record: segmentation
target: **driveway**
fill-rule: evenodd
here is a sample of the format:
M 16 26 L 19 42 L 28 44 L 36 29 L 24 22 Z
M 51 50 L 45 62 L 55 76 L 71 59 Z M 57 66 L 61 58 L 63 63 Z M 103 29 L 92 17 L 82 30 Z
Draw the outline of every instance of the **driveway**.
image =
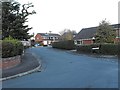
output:
M 38 58 L 42 61 L 42 71 L 40 72 L 33 73 L 25 76 L 3 81 L 3 88 L 117 88 L 118 86 L 118 67 L 117 58 L 101 58 L 97 56 L 86 55 L 82 54 L 78 54 L 72 51 L 69 51 L 54 49 L 51 47 L 35 47 L 37 48 L 32 48 L 26 51 L 32 53 Z

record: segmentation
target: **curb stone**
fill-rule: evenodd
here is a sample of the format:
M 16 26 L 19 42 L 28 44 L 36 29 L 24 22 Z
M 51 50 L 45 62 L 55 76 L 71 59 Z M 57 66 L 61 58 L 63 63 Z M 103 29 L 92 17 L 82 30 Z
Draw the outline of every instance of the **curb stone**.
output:
M 7 77 L 0 79 L 0 81 L 2 81 L 14 78 L 19 77 L 32 73 L 40 70 L 41 66 L 40 64 L 38 67 L 32 70 L 22 73 L 15 75 Z
M 39 64 L 39 66 L 31 70 L 21 73 L 14 75 L 3 78 L 0 78 L 0 81 L 2 81 L 14 78 L 20 77 L 34 72 L 41 72 L 42 70 L 41 69 L 42 65 L 40 60 L 38 60 L 38 57 L 37 59 L 33 53 L 31 54 L 35 57 Z

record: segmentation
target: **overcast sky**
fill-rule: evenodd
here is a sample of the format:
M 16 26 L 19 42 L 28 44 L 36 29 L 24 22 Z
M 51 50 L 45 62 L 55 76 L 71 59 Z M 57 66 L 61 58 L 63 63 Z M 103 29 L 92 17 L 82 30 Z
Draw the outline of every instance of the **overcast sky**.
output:
M 38 13 L 35 15 L 33 15 L 29 17 L 29 25 L 33 27 L 33 29 L 29 32 L 32 33 L 45 33 L 51 31 L 53 32 L 51 33 L 58 33 L 66 28 L 68 29 L 75 30 L 78 32 L 83 28 L 94 27 L 94 26 L 98 26 L 100 21 L 104 20 L 106 17 L 106 20 L 110 22 L 112 24 L 117 24 L 118 22 L 118 1 L 120 0 L 17 0 L 18 2 L 23 3 L 28 3 L 28 1 L 33 3 L 34 4 L 34 8 L 33 9 Z

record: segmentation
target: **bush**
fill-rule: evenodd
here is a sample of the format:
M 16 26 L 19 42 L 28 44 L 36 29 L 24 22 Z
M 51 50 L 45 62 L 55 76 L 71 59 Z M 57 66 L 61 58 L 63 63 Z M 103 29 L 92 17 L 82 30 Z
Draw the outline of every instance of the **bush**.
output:
M 21 42 L 15 39 L 13 39 L 10 37 L 5 39 L 2 41 L 2 58 L 13 57 L 14 56 L 21 55 L 23 51 L 23 46 Z
M 63 49 L 70 50 L 75 49 L 74 41 L 73 40 L 70 40 L 66 41 L 61 41 L 52 43 L 52 47 L 54 48 Z
M 100 52 L 104 54 L 111 54 L 109 55 L 113 54 L 111 55 L 117 55 L 118 53 L 118 45 L 116 44 L 103 44 L 105 45 L 101 45 L 101 47 Z
M 16 56 L 17 55 L 21 55 L 23 52 L 23 44 L 21 42 L 17 42 L 15 45 Z
M 78 46 L 76 47 L 77 51 L 82 52 L 90 53 L 91 51 L 91 46 L 89 45 L 80 45 L 82 46 Z
M 30 48 L 30 46 L 24 46 L 24 49 L 26 49 Z
M 97 50 L 93 50 L 97 52 L 96 53 L 110 55 L 118 55 L 119 51 L 120 53 L 119 47 L 120 49 L 120 45 L 116 44 L 93 44 L 91 45 L 85 45 L 77 46 L 76 48 L 78 52 L 89 53 L 93 53 L 92 47 L 93 48 L 94 47 L 98 47 L 101 49 Z
M 118 43 L 118 59 L 120 59 L 120 43 Z
M 0 57 L 2 57 L 2 40 L 0 40 Z
M 14 51 L 13 53 L 14 49 L 14 45 L 12 43 L 8 42 L 3 42 L 2 45 L 2 57 L 5 58 L 14 56 Z

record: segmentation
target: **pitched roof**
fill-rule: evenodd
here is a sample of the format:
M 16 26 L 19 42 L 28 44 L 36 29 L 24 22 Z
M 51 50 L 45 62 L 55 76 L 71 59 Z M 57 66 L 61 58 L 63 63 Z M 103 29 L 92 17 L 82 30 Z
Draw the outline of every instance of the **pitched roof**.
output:
M 118 28 L 119 27 L 120 29 L 120 24 L 112 24 L 114 25 L 110 25 L 114 28 Z
M 80 31 L 76 36 L 74 39 L 88 39 L 93 37 L 96 32 L 97 28 L 96 30 L 96 27 L 91 27 L 93 28 L 85 28 Z
M 94 37 L 96 33 L 97 29 L 97 27 L 92 27 L 90 28 L 84 28 L 78 33 L 74 39 L 76 40 L 77 39 L 88 39 Z M 114 24 L 115 25 L 110 25 L 114 28 L 118 28 L 118 25 L 120 25 L 120 24 Z
M 42 36 L 61 36 L 59 34 L 49 33 L 37 33 L 40 34 Z

